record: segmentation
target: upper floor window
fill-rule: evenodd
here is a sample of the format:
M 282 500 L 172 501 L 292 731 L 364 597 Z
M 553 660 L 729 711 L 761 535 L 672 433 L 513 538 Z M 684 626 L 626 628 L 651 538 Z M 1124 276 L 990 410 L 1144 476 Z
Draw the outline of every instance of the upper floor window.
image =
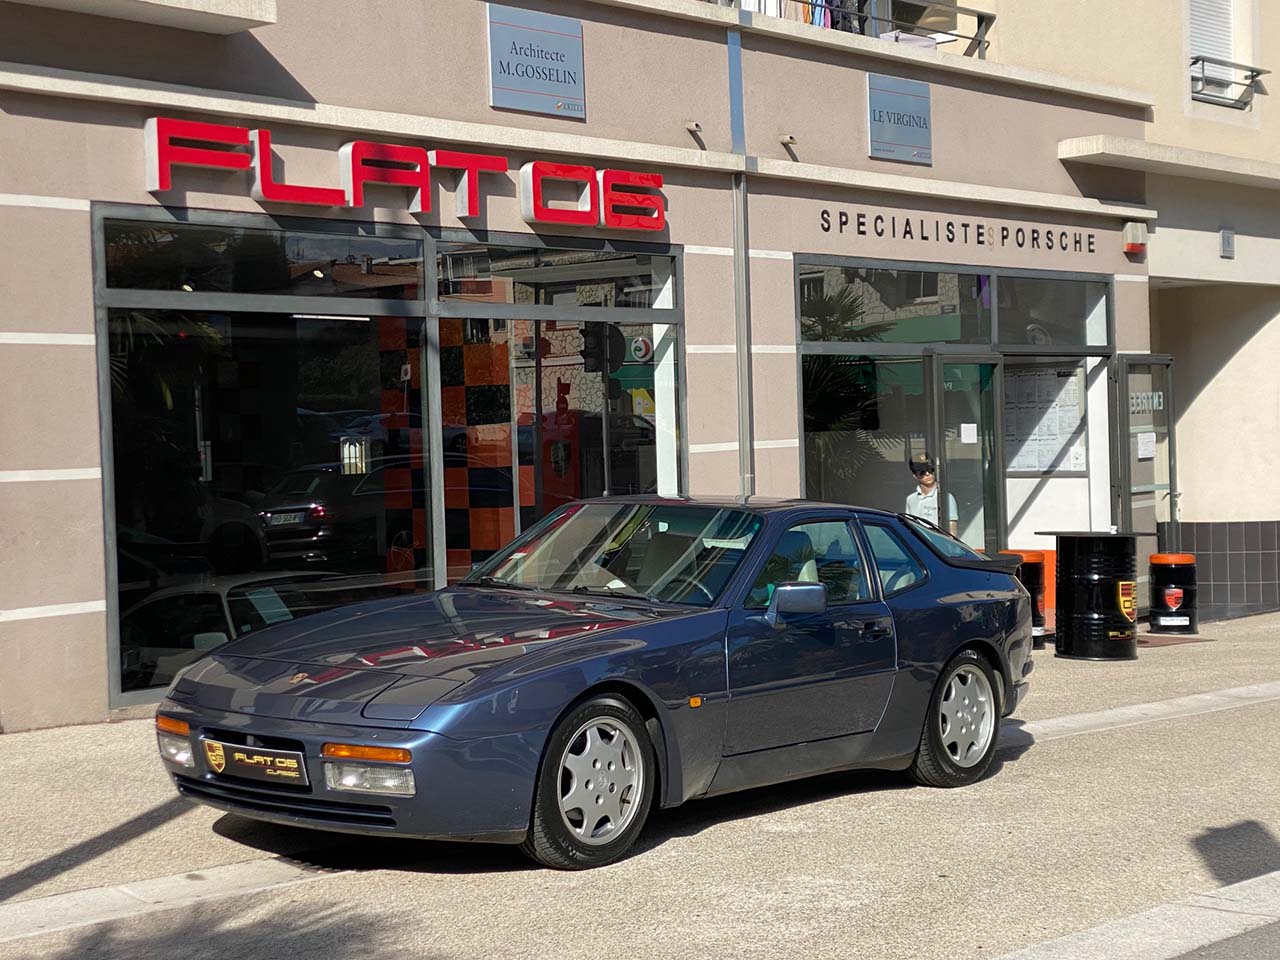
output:
M 1191 95 L 1194 100 L 1240 109 L 1248 108 L 1256 91 L 1258 78 L 1268 72 L 1245 62 L 1249 57 L 1237 33 L 1237 20 L 1242 12 L 1240 0 L 1190 0 L 1188 29 L 1190 44 Z

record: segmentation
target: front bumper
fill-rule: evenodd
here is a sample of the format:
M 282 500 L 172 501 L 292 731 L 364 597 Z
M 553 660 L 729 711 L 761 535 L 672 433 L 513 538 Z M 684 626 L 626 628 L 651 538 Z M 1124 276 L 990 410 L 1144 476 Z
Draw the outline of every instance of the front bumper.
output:
M 157 712 L 190 724 L 194 767 L 184 767 L 161 758 L 181 796 L 251 819 L 339 832 L 434 839 L 520 842 L 527 831 L 543 737 L 517 733 L 462 742 L 428 731 L 358 727 L 262 717 L 183 705 L 166 699 Z M 333 790 L 326 786 L 320 752 L 327 741 L 409 749 L 417 794 L 408 797 Z M 200 742 L 204 738 L 235 742 L 238 737 L 262 739 L 262 745 L 298 750 L 303 754 L 309 786 L 287 786 L 220 775 L 210 768 Z

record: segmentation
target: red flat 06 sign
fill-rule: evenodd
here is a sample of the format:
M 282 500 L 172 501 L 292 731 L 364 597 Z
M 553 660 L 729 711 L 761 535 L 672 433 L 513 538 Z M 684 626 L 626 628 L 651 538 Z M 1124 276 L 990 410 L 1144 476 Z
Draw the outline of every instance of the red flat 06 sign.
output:
M 338 152 L 339 187 L 293 184 L 275 179 L 269 129 L 156 117 L 147 120 L 145 129 L 147 191 L 160 194 L 172 188 L 173 167 L 183 166 L 252 172 L 252 196 L 258 201 L 334 207 L 363 207 L 367 185 L 391 185 L 407 190 L 406 209 L 415 214 L 432 210 L 432 168 L 451 170 L 455 178 L 455 214 L 463 219 L 479 216 L 482 177 L 508 174 L 508 158 L 498 155 L 424 148 L 364 140 L 349 141 Z M 521 166 L 519 174 L 521 210 L 525 222 L 623 230 L 661 231 L 666 224 L 662 174 L 535 160 Z M 547 188 L 551 185 L 575 198 L 569 202 L 550 200 Z

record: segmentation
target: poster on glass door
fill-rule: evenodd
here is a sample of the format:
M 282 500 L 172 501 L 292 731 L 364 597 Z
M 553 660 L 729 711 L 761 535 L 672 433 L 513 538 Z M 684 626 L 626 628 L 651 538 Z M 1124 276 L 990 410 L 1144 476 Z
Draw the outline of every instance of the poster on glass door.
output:
M 1086 400 L 1083 367 L 1066 366 L 1007 367 L 1005 373 L 1004 427 L 1007 468 L 1010 474 L 1083 473 L 1087 471 Z

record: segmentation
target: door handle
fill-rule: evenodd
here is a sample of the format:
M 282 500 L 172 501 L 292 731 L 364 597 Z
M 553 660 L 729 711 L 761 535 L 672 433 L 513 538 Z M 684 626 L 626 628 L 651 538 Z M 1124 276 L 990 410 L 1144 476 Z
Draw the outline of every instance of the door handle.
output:
M 860 630 L 864 635 L 874 639 L 888 639 L 891 635 L 891 631 L 888 627 L 877 621 L 868 621 L 859 623 Z

